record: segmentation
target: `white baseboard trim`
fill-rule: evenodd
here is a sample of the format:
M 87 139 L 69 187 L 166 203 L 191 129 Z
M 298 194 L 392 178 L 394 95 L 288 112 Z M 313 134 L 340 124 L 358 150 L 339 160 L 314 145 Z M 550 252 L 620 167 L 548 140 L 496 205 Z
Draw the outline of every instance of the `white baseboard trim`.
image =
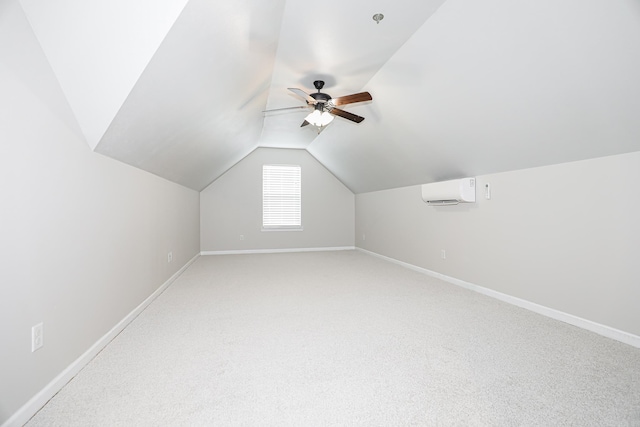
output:
M 56 394 L 74 377 L 127 326 L 172 283 L 201 255 L 197 254 L 174 274 L 155 291 L 109 331 L 95 343 L 83 354 L 73 362 L 7 420 L 3 423 L 0 427 L 14 427 L 22 426 L 30 419 Z
M 640 336 L 629 333 L 557 310 L 487 288 L 423 268 L 358 247 L 357 250 L 407 268 L 476 292 L 557 320 L 576 326 L 635 347 L 640 349 Z
M 340 247 L 329 247 L 307 248 L 272 249 L 239 250 L 213 251 L 201 251 L 201 255 L 225 255 L 248 254 L 262 254 L 281 253 L 304 252 L 338 251 L 351 250 L 356 250 L 355 246 L 342 246 Z

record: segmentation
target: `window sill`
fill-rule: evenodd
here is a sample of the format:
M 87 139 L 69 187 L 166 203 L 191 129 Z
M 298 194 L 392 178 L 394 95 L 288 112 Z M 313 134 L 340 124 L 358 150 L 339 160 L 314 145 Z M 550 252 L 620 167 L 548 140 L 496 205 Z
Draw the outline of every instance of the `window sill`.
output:
M 272 228 L 266 228 L 262 227 L 261 231 L 266 232 L 273 232 L 273 231 L 278 232 L 282 232 L 282 231 L 286 232 L 295 231 L 293 232 L 299 231 L 303 231 L 303 227 L 295 227 L 285 228 L 287 227 L 279 228 L 276 227 Z

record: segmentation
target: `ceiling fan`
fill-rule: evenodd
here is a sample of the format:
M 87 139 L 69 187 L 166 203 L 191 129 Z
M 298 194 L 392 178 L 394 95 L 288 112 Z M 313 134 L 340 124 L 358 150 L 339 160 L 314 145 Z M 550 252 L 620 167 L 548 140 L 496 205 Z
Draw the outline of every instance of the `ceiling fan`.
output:
M 314 125 L 320 129 L 327 125 L 333 120 L 334 116 L 339 116 L 348 120 L 358 123 L 362 122 L 365 118 L 335 107 L 349 104 L 373 100 L 369 92 L 363 92 L 336 98 L 332 98 L 330 95 L 321 92 L 325 83 L 321 80 L 316 80 L 313 83 L 318 93 L 307 94 L 304 90 L 296 88 L 287 88 L 292 92 L 302 97 L 308 105 L 304 106 L 283 108 L 271 110 L 267 110 L 264 112 L 278 111 L 313 107 L 314 109 L 305 119 L 301 126 Z

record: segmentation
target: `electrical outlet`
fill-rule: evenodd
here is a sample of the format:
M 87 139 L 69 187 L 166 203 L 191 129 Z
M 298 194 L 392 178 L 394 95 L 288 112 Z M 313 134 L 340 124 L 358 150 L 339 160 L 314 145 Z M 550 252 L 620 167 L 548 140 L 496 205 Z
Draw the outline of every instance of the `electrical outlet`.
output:
M 43 324 L 42 322 L 32 327 L 32 352 L 34 352 L 43 346 Z
M 366 234 L 363 233 L 362 236 L 362 240 L 365 241 L 366 239 Z
M 441 252 L 441 259 L 444 259 L 442 260 L 446 259 L 446 250 L 442 249 Z
M 243 241 L 244 239 L 244 235 L 241 234 L 240 236 L 240 240 Z
M 172 251 L 169 251 L 167 257 L 167 262 L 170 263 L 172 262 L 173 258 L 173 256 Z

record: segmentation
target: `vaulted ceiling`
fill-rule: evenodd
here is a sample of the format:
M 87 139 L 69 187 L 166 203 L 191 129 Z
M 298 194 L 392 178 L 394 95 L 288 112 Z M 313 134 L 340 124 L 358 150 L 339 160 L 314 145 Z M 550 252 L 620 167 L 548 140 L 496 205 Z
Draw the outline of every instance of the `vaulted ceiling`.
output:
M 113 0 L 102 2 L 79 0 L 19 0 L 23 10 L 66 99 L 82 137 L 93 150 L 199 191 L 258 147 L 306 149 L 355 193 L 571 161 L 640 150 L 640 3 L 636 0 L 585 1 L 581 0 L 484 0 L 325 0 L 321 2 L 286 0 Z M 295 87 L 311 92 L 316 79 L 327 82 L 323 91 L 335 97 L 363 91 L 371 92 L 373 101 L 343 107 L 366 118 L 358 125 L 338 117 L 320 133 L 311 126 L 299 127 L 308 111 L 301 109 L 266 113 L 262 111 L 306 104 L 286 88 Z M 385 15 L 378 24 L 372 18 L 377 12 Z

